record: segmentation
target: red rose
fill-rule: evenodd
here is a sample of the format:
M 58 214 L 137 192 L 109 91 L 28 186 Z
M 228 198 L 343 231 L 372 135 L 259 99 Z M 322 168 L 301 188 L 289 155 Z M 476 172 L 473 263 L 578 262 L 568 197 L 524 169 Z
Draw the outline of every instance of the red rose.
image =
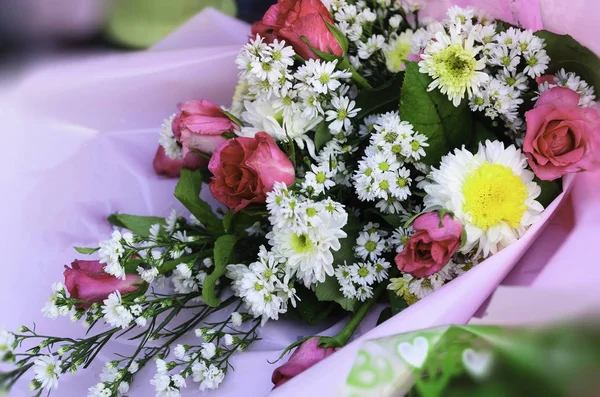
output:
M 126 294 L 137 290 L 143 281 L 139 275 L 128 274 L 124 280 L 117 278 L 112 275 L 106 273 L 103 268 L 105 266 L 97 261 L 92 261 L 74 260 L 71 265 L 72 267 L 65 266 L 64 276 L 65 278 L 65 285 L 71 298 L 77 299 L 89 303 L 101 302 L 107 298 L 113 292 L 118 291 L 122 294 Z
M 322 348 L 318 346 L 320 337 L 315 337 L 306 340 L 296 349 L 288 361 L 288 362 L 277 368 L 272 375 L 272 381 L 276 388 L 294 377 L 305 370 L 311 367 L 336 351 L 338 349 L 332 348 Z
M 210 160 L 208 168 L 214 175 L 210 187 L 212 195 L 223 204 L 238 211 L 253 203 L 264 203 L 266 199 L 266 193 L 270 192 L 275 182 L 282 182 L 290 186 L 295 180 L 295 172 L 292 164 L 286 155 L 279 148 L 271 136 L 263 132 L 259 132 L 252 138 L 240 137 L 228 140 L 214 152 Z
M 397 267 L 402 271 L 410 274 L 415 277 L 427 277 L 439 271 L 445 266 L 461 246 L 462 225 L 456 220 L 446 213 L 442 219 L 442 224 L 440 228 L 440 218 L 438 213 L 434 212 L 419 216 L 412 225 L 416 233 L 407 241 L 405 249 L 395 257 Z
M 182 168 L 193 170 L 204 168 L 208 165 L 208 160 L 192 152 L 189 152 L 184 159 L 172 159 L 166 155 L 163 147 L 159 145 L 153 161 L 153 167 L 156 174 L 165 176 L 171 178 L 179 177 L 181 167 Z
M 270 7 L 260 22 L 256 22 L 252 27 L 252 35 L 259 34 L 268 41 L 275 39 L 285 40 L 304 59 L 318 58 L 308 45 L 301 38 L 307 38 L 312 47 L 320 51 L 342 56 L 343 51 L 340 45 L 327 26 L 324 20 L 334 25 L 332 17 L 325 5 L 319 0 L 279 0 L 277 4 Z
M 554 180 L 565 174 L 592 169 L 600 165 L 600 115 L 597 109 L 578 107 L 580 95 L 574 91 L 564 87 L 555 87 L 542 93 L 534 108 L 526 113 L 527 130 L 523 145 L 523 150 L 534 173 L 542 180 Z

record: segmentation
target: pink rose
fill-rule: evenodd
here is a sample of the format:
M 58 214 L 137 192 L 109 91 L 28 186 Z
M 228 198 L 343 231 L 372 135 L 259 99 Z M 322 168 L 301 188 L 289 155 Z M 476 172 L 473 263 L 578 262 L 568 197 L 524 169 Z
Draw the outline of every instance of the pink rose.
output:
M 210 160 L 208 168 L 214 175 L 210 187 L 212 195 L 223 204 L 238 211 L 253 203 L 265 203 L 267 193 L 271 191 L 275 182 L 282 182 L 290 186 L 295 180 L 295 169 L 286 154 L 282 152 L 271 136 L 264 132 L 259 132 L 252 138 L 240 137 L 228 140 L 214 152 Z
M 153 167 L 156 174 L 171 178 L 179 177 L 181 167 L 182 168 L 194 170 L 208 167 L 208 160 L 192 152 L 189 152 L 184 159 L 172 159 L 166 155 L 163 147 L 159 145 L 153 161 Z
M 319 337 L 315 337 L 308 339 L 298 346 L 288 361 L 288 362 L 277 368 L 272 375 L 272 381 L 276 388 L 317 363 L 333 353 L 338 349 L 332 348 L 325 349 L 318 346 Z
M 564 87 L 555 87 L 544 92 L 537 101 L 534 108 L 526 113 L 527 130 L 523 146 L 523 150 L 534 173 L 542 180 L 554 180 L 567 173 L 571 173 L 596 168 L 600 163 L 600 114 L 596 109 L 577 107 L 581 96 L 574 91 Z
M 399 269 L 404 272 L 420 278 L 429 276 L 439 271 L 445 266 L 461 246 L 462 224 L 448 214 L 444 214 L 440 227 L 440 216 L 436 211 L 419 216 L 412 225 L 416 232 L 407 242 L 404 250 L 395 257 L 396 264 Z
M 131 274 L 127 275 L 125 280 L 117 278 L 112 275 L 105 273 L 103 269 L 104 265 L 96 261 L 74 260 L 71 264 L 71 268 L 65 266 L 64 276 L 65 278 L 65 285 L 71 298 L 77 299 L 89 303 L 102 302 L 111 293 L 118 291 L 122 294 L 125 294 L 136 291 L 143 282 L 140 276 Z
M 177 105 L 181 112 L 174 117 L 172 124 L 172 130 L 175 138 L 183 145 L 184 157 L 188 151 L 195 150 L 208 154 L 214 153 L 212 152 L 228 139 L 221 134 L 227 133 L 231 133 L 239 128 L 237 124 L 230 119 L 219 106 L 207 100 L 193 100 Z
M 277 4 L 271 6 L 260 22 L 256 22 L 252 27 L 252 35 L 259 34 L 268 41 L 275 39 L 284 40 L 304 59 L 318 58 L 310 48 L 302 39 L 303 36 L 308 40 L 311 46 L 317 50 L 339 56 L 343 55 L 343 51 L 340 45 L 327 26 L 324 20 L 331 24 L 334 24 L 332 17 L 327 8 L 320 0 L 279 0 Z

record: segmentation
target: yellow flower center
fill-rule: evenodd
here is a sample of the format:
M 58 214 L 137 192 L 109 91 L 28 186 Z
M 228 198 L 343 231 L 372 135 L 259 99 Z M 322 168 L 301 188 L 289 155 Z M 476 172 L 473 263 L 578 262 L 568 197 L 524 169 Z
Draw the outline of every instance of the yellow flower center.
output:
M 304 234 L 299 235 L 294 233 L 291 240 L 291 246 L 294 251 L 298 253 L 306 253 L 312 251 L 314 247 L 313 243 L 310 239 L 308 235 Z
M 525 202 L 528 196 L 528 189 L 520 177 L 514 174 L 510 168 L 499 164 L 492 164 L 486 162 L 469 176 L 462 186 L 464 200 L 463 211 L 471 215 L 473 224 L 484 230 L 505 221 L 511 228 L 516 228 L 520 224 L 521 219 L 527 208 Z

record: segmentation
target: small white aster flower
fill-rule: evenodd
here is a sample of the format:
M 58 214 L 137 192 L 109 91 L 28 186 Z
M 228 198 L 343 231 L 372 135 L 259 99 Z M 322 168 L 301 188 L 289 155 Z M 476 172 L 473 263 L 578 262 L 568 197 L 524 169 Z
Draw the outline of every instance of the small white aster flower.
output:
M 61 360 L 57 361 L 51 356 L 43 356 L 36 359 L 33 364 L 34 378 L 41 384 L 41 388 L 49 390 L 58 388 L 59 378 L 62 372 L 61 367 L 62 363 Z
M 356 102 L 344 96 L 340 97 L 335 96 L 332 100 L 331 104 L 334 110 L 330 110 L 326 111 L 326 121 L 332 121 L 329 125 L 330 129 L 335 132 L 339 132 L 345 129 L 350 129 L 351 121 L 350 119 L 355 117 L 361 109 L 359 108 L 355 108 Z

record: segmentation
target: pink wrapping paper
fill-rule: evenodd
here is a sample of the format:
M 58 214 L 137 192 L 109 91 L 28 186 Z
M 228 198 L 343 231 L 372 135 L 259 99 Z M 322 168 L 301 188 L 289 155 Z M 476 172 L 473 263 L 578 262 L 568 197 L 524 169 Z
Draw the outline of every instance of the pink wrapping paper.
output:
M 74 245 L 93 245 L 111 231 L 104 218 L 115 211 L 152 215 L 166 215 L 171 207 L 181 208 L 172 196 L 175 181 L 162 179 L 153 174 L 151 164 L 162 119 L 175 111 L 175 103 L 192 98 L 205 98 L 223 104 L 229 103 L 237 75 L 233 61 L 248 33 L 248 26 L 212 11 L 206 11 L 193 19 L 151 51 L 98 57 L 79 62 L 44 67 L 29 76 L 2 106 L 5 131 L 4 152 L 0 159 L 0 191 L 4 192 L 0 213 L 6 226 L 2 232 L 5 286 L 0 289 L 0 324 L 12 328 L 35 321 L 46 333 L 81 335 L 83 330 L 64 319 L 53 321 L 42 319 L 40 310 L 50 291 L 50 283 L 62 279 L 62 266 L 79 255 L 70 248 Z M 560 216 L 546 220 L 548 228 L 542 232 L 540 223 L 524 239 L 419 303 L 364 336 L 375 337 L 442 324 L 467 322 L 533 242 L 532 248 L 510 274 L 512 284 L 542 282 L 547 285 L 560 284 L 566 264 L 579 267 L 570 277 L 581 285 L 599 275 L 590 262 L 573 263 L 565 259 L 577 254 L 586 259 L 585 249 L 595 234 L 591 233 L 598 224 L 591 221 L 588 212 L 595 205 L 583 188 L 599 179 L 586 176 L 584 187 L 575 179 L 573 204 L 589 202 L 578 210 L 575 222 L 567 216 L 564 223 Z M 343 324 L 323 324 L 317 327 L 307 327 L 291 322 L 278 322 L 266 326 L 261 335 L 264 339 L 250 351 L 239 355 L 232 361 L 236 369 L 214 395 L 266 396 L 271 389 L 270 376 L 274 366 L 266 362 L 276 358 L 285 346 L 305 335 L 335 333 Z M 272 396 L 317 395 L 335 395 L 335 389 L 345 378 L 358 344 L 354 343 L 274 392 Z M 89 370 L 63 380 L 57 395 L 84 396 L 89 386 L 98 382 L 96 375 L 110 355 L 104 355 Z M 131 397 L 154 395 L 152 388 L 147 382 L 154 373 L 154 367 L 142 370 L 130 393 Z M 513 6 L 517 3 L 533 7 L 535 1 L 513 2 L 508 10 L 521 10 L 521 23 L 536 28 L 539 18 L 527 9 Z M 553 247 L 552 261 L 542 270 L 544 262 L 529 254 L 544 245 Z M 29 396 L 24 381 L 10 396 Z M 376 318 L 376 314 L 359 328 L 359 335 L 368 331 Z M 132 347 L 122 341 L 111 345 L 112 350 L 125 350 Z M 559 1 L 549 0 L 541 3 L 565 11 Z M 197 395 L 197 389 L 190 383 L 183 396 Z M 589 45 L 592 38 L 579 32 L 574 36 Z M 581 26 L 593 20 L 593 14 L 582 15 Z M 17 297 L 19 301 L 19 311 L 9 306 Z M 560 27 L 576 33 L 576 25 Z M 542 7 L 542 19 L 550 18 Z M 544 216 L 549 218 L 557 203 Z M 488 10 L 506 12 L 506 7 Z M 486 7 L 498 2 L 486 1 Z

